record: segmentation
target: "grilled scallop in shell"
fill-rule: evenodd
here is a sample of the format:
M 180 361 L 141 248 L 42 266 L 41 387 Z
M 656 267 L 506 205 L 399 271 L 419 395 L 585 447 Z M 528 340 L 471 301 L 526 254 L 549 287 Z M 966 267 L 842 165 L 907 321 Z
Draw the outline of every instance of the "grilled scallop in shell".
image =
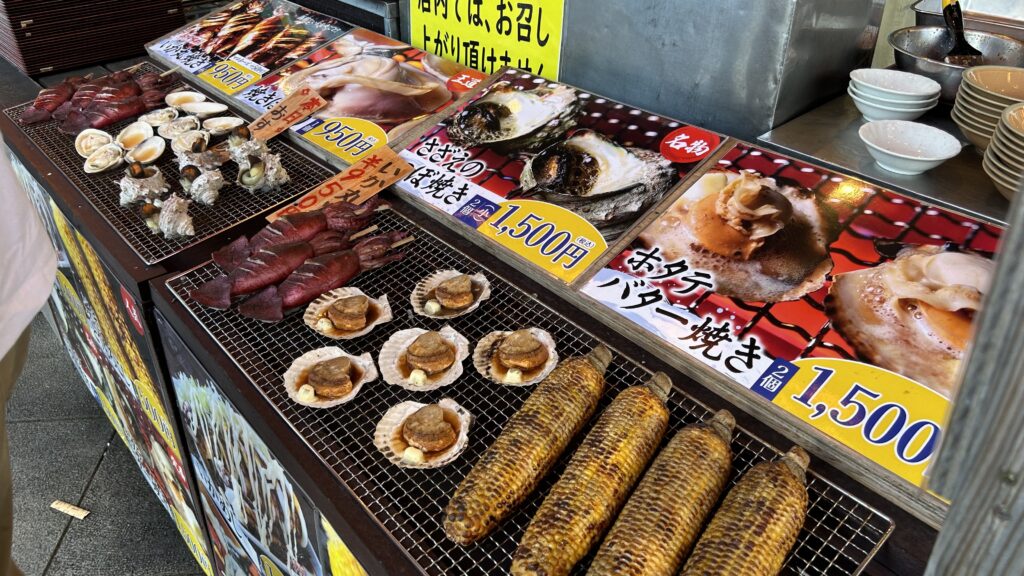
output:
M 951 251 L 939 246 L 907 246 L 900 250 L 895 259 L 874 267 L 836 275 L 825 302 L 826 310 L 836 330 L 851 343 L 859 355 L 870 363 L 895 372 L 920 383 L 949 398 L 954 395 L 961 363 L 970 340 L 973 320 L 989 287 L 994 270 L 994 262 L 976 253 Z
M 327 347 L 309 351 L 295 360 L 284 375 L 284 383 L 289 397 L 299 404 L 319 408 L 327 408 L 349 402 L 358 394 L 363 385 L 376 379 L 378 374 L 369 354 L 354 356 L 336 347 Z
M 668 191 L 677 178 L 677 173 L 669 161 L 656 152 L 639 148 L 624 147 L 594 131 L 582 130 L 567 139 L 550 146 L 528 161 L 520 177 L 522 196 L 536 196 L 577 213 L 600 229 L 605 230 L 632 219 L 659 201 Z
M 451 384 L 461 375 L 463 370 L 462 363 L 468 355 L 468 341 L 448 325 L 437 331 L 429 331 L 417 328 L 402 330 L 393 334 L 380 350 L 379 363 L 383 377 L 388 383 L 415 391 L 429 391 Z
M 661 216 L 641 233 L 638 239 L 649 248 L 658 246 L 665 261 L 685 260 L 693 268 L 711 272 L 716 293 L 753 302 L 774 302 L 794 300 L 821 287 L 832 268 L 827 246 L 838 237 L 838 222 L 835 214 L 814 191 L 783 183 L 749 172 L 712 171 L 704 175 L 669 207 Z
M 548 332 L 535 327 L 510 332 L 498 331 L 487 334 L 478 342 L 473 355 L 474 366 L 481 375 L 499 384 L 517 386 L 528 386 L 539 382 L 545 378 L 558 363 L 558 356 L 553 338 Z
M 414 312 L 427 317 L 445 319 L 465 315 L 477 309 L 483 301 L 489 298 L 491 292 L 489 280 L 481 273 L 470 275 L 454 270 L 440 270 L 428 276 L 419 282 L 412 292 L 410 299 Z
M 343 287 L 325 293 L 309 304 L 303 316 L 305 324 L 317 332 L 332 339 L 351 339 L 368 333 L 377 325 L 388 322 L 393 318 L 386 294 L 375 299 L 370 298 L 357 288 Z
M 415 468 L 435 468 L 449 463 L 458 457 L 468 444 L 468 431 L 473 419 L 468 411 L 450 399 L 444 398 L 436 404 L 424 404 L 408 401 L 392 407 L 377 425 L 374 437 L 374 444 L 388 459 L 400 467 Z
M 499 82 L 490 88 L 485 95 L 473 102 L 450 120 L 447 132 L 452 142 L 463 147 L 487 146 L 503 153 L 537 151 L 552 141 L 563 136 L 575 124 L 582 105 L 574 89 L 563 85 L 536 88 L 529 90 L 518 90 L 507 82 Z

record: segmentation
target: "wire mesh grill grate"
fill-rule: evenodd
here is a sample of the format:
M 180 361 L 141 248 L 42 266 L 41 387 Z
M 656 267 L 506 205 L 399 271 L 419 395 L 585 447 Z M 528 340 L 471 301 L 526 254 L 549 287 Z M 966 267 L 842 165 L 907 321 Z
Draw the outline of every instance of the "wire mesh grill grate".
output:
M 294 404 L 286 395 L 280 378 L 295 357 L 313 348 L 337 344 L 353 355 L 369 351 L 375 359 L 384 341 L 397 330 L 414 327 L 438 329 L 445 323 L 412 315 L 407 299 L 418 280 L 437 269 L 456 269 L 467 272 L 484 271 L 492 281 L 493 296 L 471 315 L 449 321 L 450 325 L 474 343 L 491 330 L 538 326 L 552 332 L 562 359 L 588 352 L 599 340 L 542 304 L 390 210 L 379 215 L 376 223 L 384 231 L 398 229 L 413 231 L 417 238 L 404 261 L 362 275 L 350 283 L 374 298 L 386 292 L 396 317 L 364 337 L 349 341 L 334 342 L 308 329 L 297 313 L 274 325 L 243 318 L 233 311 L 218 311 L 200 307 L 187 297 L 189 291 L 220 273 L 211 262 L 169 280 L 168 287 L 296 431 L 390 533 L 428 575 L 506 573 L 521 534 L 569 458 L 565 456 L 524 506 L 483 542 L 465 549 L 446 540 L 441 524 L 443 509 L 454 489 L 532 390 L 498 386 L 481 378 L 470 365 L 458 383 L 432 392 L 413 393 L 378 380 L 367 385 L 352 403 L 323 411 Z M 809 478 L 810 510 L 803 531 L 786 564 L 783 574 L 858 574 L 892 530 L 892 521 L 812 472 Z M 387 408 L 405 400 L 434 403 L 444 397 L 452 398 L 475 415 L 470 446 L 457 461 L 444 468 L 425 471 L 399 468 L 388 461 L 372 446 L 373 430 Z M 602 402 L 602 409 L 623 388 L 646 381 L 650 372 L 618 354 L 606 375 L 609 389 Z M 733 479 L 757 462 L 774 457 L 777 452 L 762 441 L 740 430 L 733 443 L 736 470 Z M 675 390 L 670 401 L 672 430 L 705 418 L 710 411 Z
M 74 137 L 61 133 L 58 129 L 59 122 L 52 120 L 24 126 L 17 121 L 32 102 L 6 109 L 6 114 L 33 143 L 52 161 L 145 263 L 154 264 L 183 251 L 241 222 L 303 194 L 333 174 L 311 161 L 290 145 L 278 139 L 268 144 L 272 152 L 280 154 L 283 165 L 290 175 L 290 182 L 276 190 L 265 193 L 250 193 L 234 184 L 238 169 L 232 161 L 220 168 L 227 182 L 214 206 L 205 206 L 193 201 L 189 208 L 195 229 L 195 236 L 175 239 L 168 239 L 151 232 L 136 206 L 123 207 L 119 204 L 121 169 L 98 174 L 86 174 L 82 168 L 84 161 L 74 149 Z M 155 165 L 161 170 L 170 185 L 171 190 L 182 194 L 181 186 L 177 183 L 179 172 L 176 158 L 169 148 Z M 102 129 L 113 135 L 135 120 L 133 117 Z M 136 71 L 136 75 L 162 70 L 147 62 Z

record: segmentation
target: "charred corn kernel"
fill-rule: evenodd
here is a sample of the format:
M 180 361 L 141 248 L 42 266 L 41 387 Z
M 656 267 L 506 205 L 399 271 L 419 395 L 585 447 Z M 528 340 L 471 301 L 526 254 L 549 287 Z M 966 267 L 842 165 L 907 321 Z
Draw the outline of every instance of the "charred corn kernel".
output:
M 457 543 L 466 545 L 486 536 L 525 500 L 593 414 L 604 391 L 604 373 L 611 359 L 611 352 L 600 344 L 586 356 L 568 359 L 560 363 L 538 386 L 461 483 L 445 510 L 444 527 L 447 537 Z
M 810 458 L 802 448 L 794 447 L 779 460 L 757 464 L 747 472 L 729 492 L 693 551 L 683 570 L 682 575 L 701 576 L 715 575 L 756 576 L 773 576 L 778 574 L 804 523 L 808 501 L 804 477 Z
M 659 454 L 630 497 L 601 546 L 587 576 L 674 576 L 699 535 L 705 521 L 725 488 L 731 469 L 732 454 L 730 444 L 735 421 L 730 412 L 722 410 L 710 422 L 688 426 L 679 431 Z
M 530 523 L 513 558 L 511 572 L 514 576 L 537 575 L 552 576 L 567 575 L 601 538 L 658 447 L 666 429 L 669 415 L 664 403 L 670 383 L 664 374 L 658 374 L 649 386 L 633 386 L 620 393 L 600 417 L 571 459 L 565 472 L 552 489 Z

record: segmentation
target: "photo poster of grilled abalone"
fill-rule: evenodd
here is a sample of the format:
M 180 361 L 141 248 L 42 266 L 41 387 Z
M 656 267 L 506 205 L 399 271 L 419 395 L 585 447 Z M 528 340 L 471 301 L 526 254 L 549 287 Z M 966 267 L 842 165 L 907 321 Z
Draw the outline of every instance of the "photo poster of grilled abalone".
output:
M 325 43 L 333 40 L 353 27 L 348 23 L 285 0 L 245 0 L 230 3 L 147 45 L 147 50 L 152 57 L 171 67 L 179 67 L 201 79 L 206 72 L 216 72 L 215 67 L 228 60 L 240 65 L 258 79 L 309 54 Z M 206 82 L 209 86 L 219 89 L 218 82 Z M 223 78 L 225 87 L 231 85 Z
M 564 84 L 549 81 L 512 68 L 501 74 L 492 84 L 409 146 L 402 155 L 416 170 L 398 185 L 400 189 L 445 211 L 473 228 L 480 228 L 505 202 L 519 199 L 543 201 L 562 208 L 588 221 L 607 242 L 620 236 L 720 146 L 723 136 Z
M 387 142 L 398 141 L 420 124 L 426 117 L 443 110 L 486 79 L 486 75 L 420 50 L 398 40 L 361 28 L 354 28 L 306 57 L 250 86 L 236 96 L 236 100 L 260 115 L 302 85 L 309 85 L 328 101 L 328 105 L 314 113 L 310 118 L 293 126 L 293 130 L 324 150 L 348 157 L 339 150 L 361 145 L 371 133 L 355 139 L 351 134 L 361 132 L 356 128 L 340 131 L 345 119 L 365 120 L 377 126 Z
M 956 372 L 970 338 L 971 322 L 990 280 L 993 255 L 1002 231 L 997 227 L 930 206 L 810 164 L 740 143 L 657 216 L 629 246 L 586 282 L 584 293 L 663 341 L 749 388 L 755 385 L 775 359 L 834 358 L 869 364 L 901 375 L 948 398 L 953 396 Z

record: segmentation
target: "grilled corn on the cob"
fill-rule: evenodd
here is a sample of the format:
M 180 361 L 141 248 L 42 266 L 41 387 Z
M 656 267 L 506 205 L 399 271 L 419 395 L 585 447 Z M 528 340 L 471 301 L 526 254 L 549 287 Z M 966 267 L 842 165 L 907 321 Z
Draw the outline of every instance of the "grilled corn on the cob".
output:
M 538 386 L 461 483 L 445 510 L 444 527 L 447 537 L 458 544 L 466 545 L 485 537 L 528 496 L 593 414 L 604 391 L 604 372 L 611 360 L 611 353 L 605 346 L 600 345 L 584 357 L 571 358 L 560 363 Z
M 565 472 L 552 489 L 530 523 L 513 558 L 511 572 L 514 576 L 537 575 L 549 576 L 568 575 L 573 568 L 601 538 L 659 446 L 667 426 L 669 414 L 664 404 L 671 384 L 665 374 L 659 374 L 646 386 L 633 386 L 620 393 L 600 417 L 573 456 Z
M 778 574 L 804 523 L 808 501 L 805 483 L 805 473 L 810 458 L 802 448 L 794 447 L 779 460 L 757 464 L 746 473 L 729 492 L 696 546 L 683 571 L 683 575 L 773 576 Z
M 717 413 L 710 422 L 688 426 L 679 431 L 659 454 L 630 497 L 602 545 L 587 576 L 674 576 L 699 535 L 704 523 L 724 489 L 730 473 L 732 456 L 730 444 L 735 421 L 730 412 L 724 410 Z

